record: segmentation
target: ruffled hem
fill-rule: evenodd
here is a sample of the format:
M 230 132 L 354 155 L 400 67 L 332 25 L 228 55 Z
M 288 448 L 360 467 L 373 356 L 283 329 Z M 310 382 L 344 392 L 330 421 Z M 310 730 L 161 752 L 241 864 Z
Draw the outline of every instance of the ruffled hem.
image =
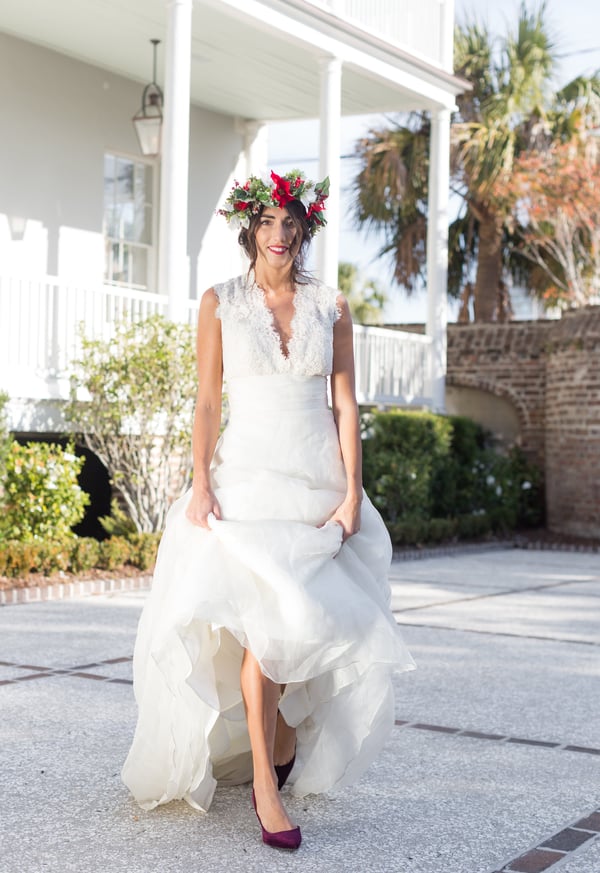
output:
M 141 619 L 134 657 L 134 688 L 139 707 L 138 726 L 121 777 L 136 799 L 146 810 L 180 797 L 200 810 L 208 810 L 218 780 L 230 784 L 248 781 L 253 775 L 239 677 L 243 648 L 251 649 L 266 676 L 287 686 L 279 708 L 288 723 L 297 728 L 298 750 L 292 781 L 295 795 L 338 789 L 356 780 L 381 749 L 393 724 L 392 675 L 415 667 L 387 606 L 387 585 L 378 584 L 364 558 L 365 549 L 374 560 L 372 527 L 382 523 L 366 499 L 361 532 L 341 546 L 341 528 L 334 523 L 317 528 L 305 524 L 275 521 L 247 522 L 211 520 L 211 533 L 195 527 L 185 520 L 186 497 L 173 509 L 162 547 L 153 590 Z M 189 549 L 178 552 L 173 530 L 196 542 L 191 567 Z M 167 579 L 179 579 L 176 587 L 165 583 Z

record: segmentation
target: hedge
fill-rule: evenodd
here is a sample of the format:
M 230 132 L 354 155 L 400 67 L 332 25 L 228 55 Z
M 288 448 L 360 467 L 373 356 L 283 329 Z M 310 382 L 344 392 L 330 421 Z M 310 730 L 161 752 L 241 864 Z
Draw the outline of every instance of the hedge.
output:
M 382 515 L 395 545 L 409 545 L 460 538 L 477 538 L 489 533 L 507 532 L 516 528 L 539 525 L 543 520 L 542 474 L 516 447 L 505 455 L 491 449 L 487 432 L 468 418 L 392 410 L 367 413 L 363 418 L 363 476 L 365 489 Z
M 76 574 L 96 568 L 107 570 L 117 570 L 128 565 L 143 570 L 149 570 L 154 565 L 160 534 L 145 533 L 129 537 L 112 537 L 100 542 L 92 538 L 72 536 L 61 541 L 46 541 L 42 540 L 30 541 L 6 540 L 2 542 L 0 550 L 0 575 L 12 578 L 22 577 L 34 572 L 49 575 L 62 571 L 68 571 Z

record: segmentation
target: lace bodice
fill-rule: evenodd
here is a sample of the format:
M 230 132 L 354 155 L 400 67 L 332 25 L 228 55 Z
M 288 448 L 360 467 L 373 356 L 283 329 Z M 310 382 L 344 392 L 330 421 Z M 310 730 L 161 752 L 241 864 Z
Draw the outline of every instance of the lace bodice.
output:
M 298 285 L 294 296 L 294 313 L 291 324 L 291 336 L 287 346 L 287 357 L 282 348 L 280 336 L 275 326 L 272 313 L 266 304 L 263 292 L 253 281 L 251 277 L 241 276 L 214 287 L 219 302 L 217 314 L 222 323 L 223 361 L 225 379 L 243 376 L 286 374 L 298 376 L 330 375 L 332 371 L 333 353 L 333 326 L 340 314 L 336 303 L 338 291 L 322 284 Z

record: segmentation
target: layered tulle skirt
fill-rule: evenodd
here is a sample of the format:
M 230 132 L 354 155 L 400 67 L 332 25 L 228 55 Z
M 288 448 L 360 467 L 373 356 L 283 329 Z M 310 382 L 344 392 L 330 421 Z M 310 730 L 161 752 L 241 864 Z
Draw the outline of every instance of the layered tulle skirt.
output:
M 189 492 L 172 506 L 160 547 L 152 589 L 141 616 L 134 654 L 134 689 L 139 711 L 134 739 L 121 776 L 141 806 L 148 808 L 182 797 L 195 807 L 207 811 L 217 783 L 235 784 L 252 778 L 251 755 L 240 688 L 240 667 L 244 648 L 251 649 L 266 676 L 286 686 L 279 708 L 287 723 L 297 727 L 297 761 L 291 779 L 294 793 L 301 795 L 342 787 L 357 779 L 375 757 L 389 734 L 394 718 L 392 674 L 414 666 L 389 609 L 390 594 L 387 575 L 392 554 L 384 523 L 367 498 L 363 496 L 361 530 L 342 545 L 340 525 L 326 522 L 345 495 L 345 476 L 334 420 L 327 405 L 325 378 L 276 375 L 234 379 L 229 385 L 230 420 L 216 448 L 212 471 L 214 489 L 222 511 L 222 520 L 210 519 L 211 531 L 192 525 L 185 516 Z

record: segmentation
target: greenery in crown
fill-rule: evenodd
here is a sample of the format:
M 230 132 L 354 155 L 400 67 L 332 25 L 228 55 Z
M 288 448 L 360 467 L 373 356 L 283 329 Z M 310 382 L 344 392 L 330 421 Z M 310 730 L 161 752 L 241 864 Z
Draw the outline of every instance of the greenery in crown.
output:
M 216 213 L 224 216 L 231 227 L 236 229 L 249 227 L 251 218 L 264 206 L 281 207 L 294 200 L 301 202 L 306 211 L 305 217 L 312 237 L 327 223 L 324 216 L 325 202 L 329 194 L 329 177 L 318 183 L 305 179 L 299 170 L 295 169 L 281 176 L 272 171 L 268 177 L 251 176 L 243 185 L 236 181 L 223 207 Z

